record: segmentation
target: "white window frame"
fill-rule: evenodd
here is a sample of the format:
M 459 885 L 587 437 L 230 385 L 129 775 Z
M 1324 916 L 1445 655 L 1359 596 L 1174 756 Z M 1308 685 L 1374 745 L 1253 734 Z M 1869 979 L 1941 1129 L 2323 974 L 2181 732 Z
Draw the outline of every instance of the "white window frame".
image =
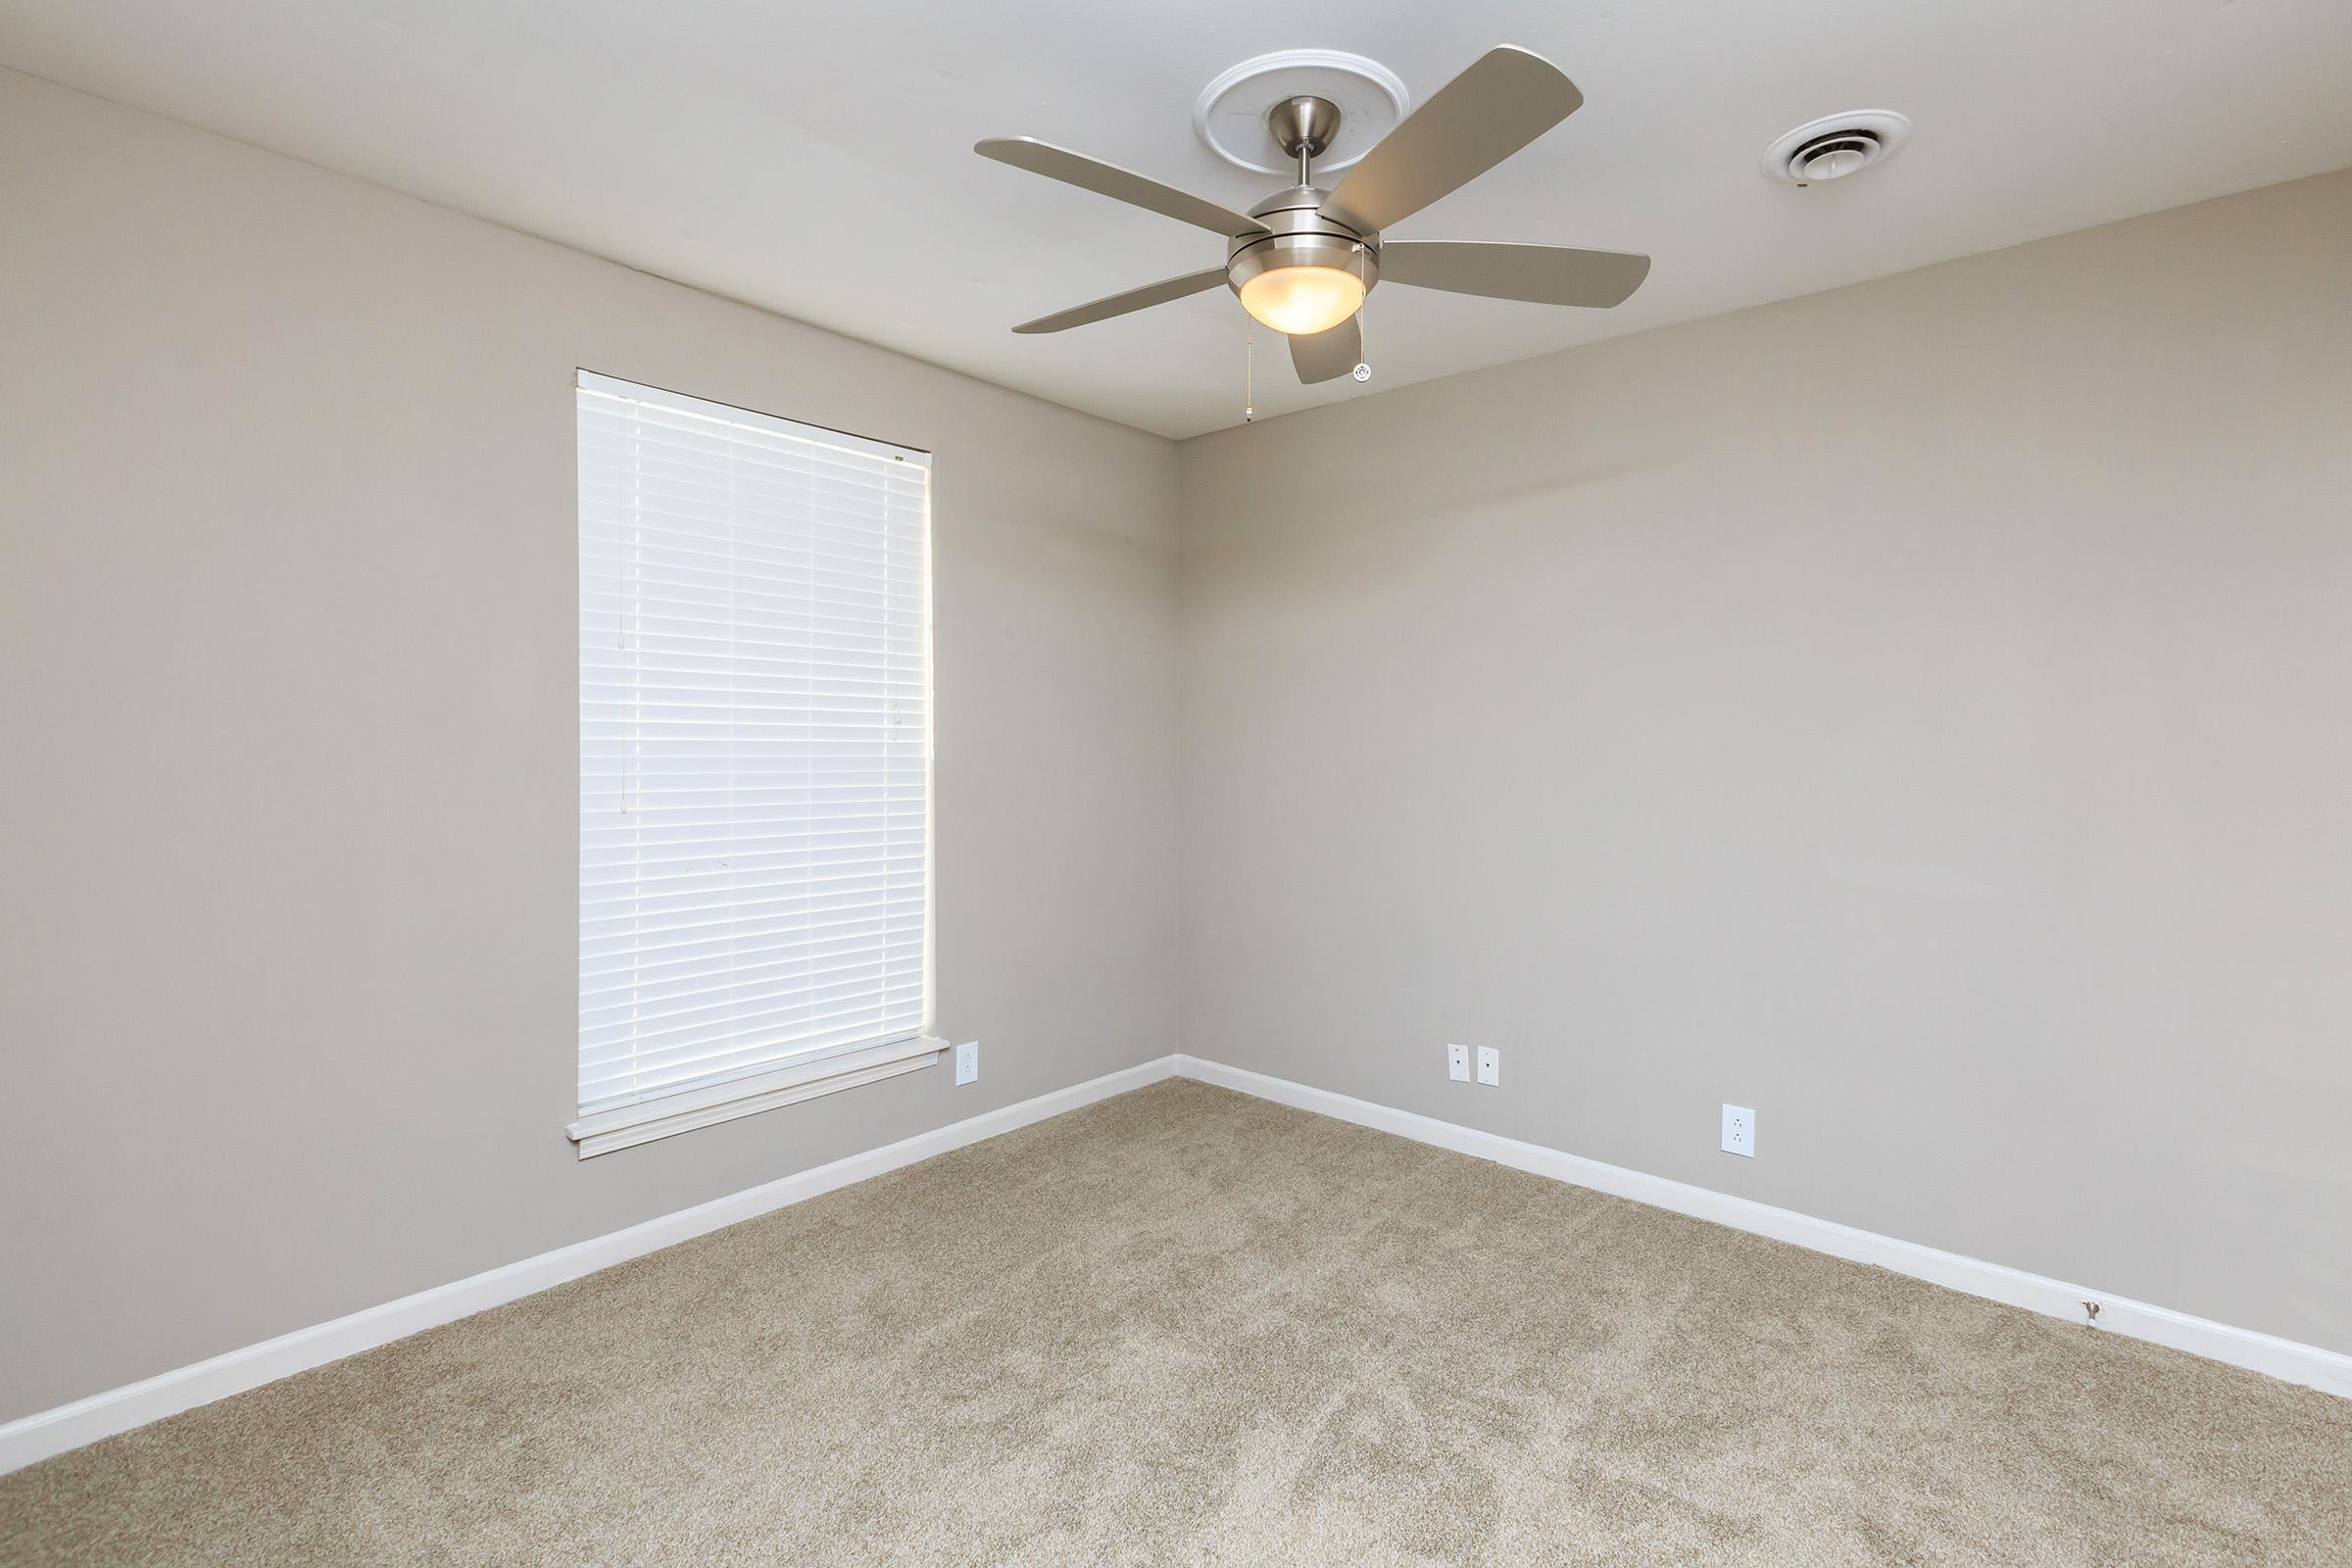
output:
M 936 819 L 935 748 L 926 735 L 924 774 L 925 833 L 922 1024 L 913 1036 L 818 1048 L 769 1070 L 648 1098 L 578 1117 L 565 1128 L 580 1159 L 918 1070 L 936 1063 L 949 1045 L 935 1034 Z M 718 415 L 730 421 L 875 455 L 898 457 L 929 466 L 930 454 L 579 369 L 575 387 L 697 415 Z M 924 577 L 925 712 L 927 731 L 935 732 L 932 703 L 936 682 L 932 660 L 927 507 Z M 576 1075 L 578 1043 L 575 1036 L 573 1064 Z

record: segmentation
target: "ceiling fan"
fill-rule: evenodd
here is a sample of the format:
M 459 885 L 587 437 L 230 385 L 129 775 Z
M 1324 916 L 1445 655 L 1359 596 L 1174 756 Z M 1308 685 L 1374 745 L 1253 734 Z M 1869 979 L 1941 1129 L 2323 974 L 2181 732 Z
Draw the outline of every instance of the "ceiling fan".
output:
M 1172 277 L 1034 319 L 1012 328 L 1023 335 L 1060 331 L 1229 285 L 1252 318 L 1287 336 L 1299 379 L 1311 384 L 1349 374 L 1363 358 L 1356 311 L 1380 279 L 1444 291 L 1540 303 L 1603 308 L 1619 305 L 1643 281 L 1651 262 L 1642 255 L 1531 244 L 1457 241 L 1383 242 L 1380 231 L 1423 209 L 1516 153 L 1583 105 L 1583 95 L 1562 72 L 1533 52 L 1507 45 L 1493 49 L 1397 125 L 1328 192 L 1311 182 L 1311 161 L 1332 145 L 1342 115 L 1330 100 L 1309 94 L 1287 98 L 1268 112 L 1268 128 L 1278 146 L 1298 162 L 1298 183 L 1265 198 L 1245 215 L 1130 171 L 1032 138 L 994 138 L 975 144 L 983 156 L 1214 231 L 1228 240 L 1225 266 Z

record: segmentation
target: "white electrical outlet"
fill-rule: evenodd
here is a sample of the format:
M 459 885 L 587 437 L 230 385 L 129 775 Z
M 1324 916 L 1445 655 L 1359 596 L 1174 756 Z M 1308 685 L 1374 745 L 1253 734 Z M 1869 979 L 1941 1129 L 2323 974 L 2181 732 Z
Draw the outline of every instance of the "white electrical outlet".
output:
M 955 1048 L 956 1079 L 956 1086 L 975 1082 L 979 1074 L 979 1060 L 980 1043 L 976 1040 L 959 1044 Z
M 1469 1048 L 1456 1044 L 1449 1044 L 1446 1049 L 1447 1053 L 1448 1078 L 1453 1081 L 1468 1082 L 1471 1078 Z
M 1497 1048 L 1482 1048 L 1477 1050 L 1477 1082 L 1483 1085 L 1499 1086 L 1499 1054 Z
M 1722 1107 L 1721 1146 L 1723 1152 L 1747 1157 L 1754 1157 L 1756 1133 L 1755 1113 L 1751 1108 L 1725 1103 Z

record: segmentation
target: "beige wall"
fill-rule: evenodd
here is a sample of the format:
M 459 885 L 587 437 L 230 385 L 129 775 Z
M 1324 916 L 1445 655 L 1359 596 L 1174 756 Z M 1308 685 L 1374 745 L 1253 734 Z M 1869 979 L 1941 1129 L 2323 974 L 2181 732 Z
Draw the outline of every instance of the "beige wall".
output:
M 0 1420 L 622 1226 L 1174 1050 L 1174 447 L 368 186 L 3 72 L 0 76 L 0 794 L 10 825 L 0 930 Z M 959 1091 L 945 1066 L 582 1163 L 563 1134 L 573 1109 L 576 775 L 572 369 L 578 366 L 935 450 L 940 1022 L 986 1044 L 984 1077 Z
M 2352 1351 L 2352 174 L 2336 174 L 1206 437 L 1184 446 L 1184 1049 L 1214 1058 L 2320 1345 Z M 1503 1089 L 1446 1082 L 1446 1041 L 1500 1047 Z M 1759 1158 L 1715 1152 L 1722 1101 L 1757 1108 Z

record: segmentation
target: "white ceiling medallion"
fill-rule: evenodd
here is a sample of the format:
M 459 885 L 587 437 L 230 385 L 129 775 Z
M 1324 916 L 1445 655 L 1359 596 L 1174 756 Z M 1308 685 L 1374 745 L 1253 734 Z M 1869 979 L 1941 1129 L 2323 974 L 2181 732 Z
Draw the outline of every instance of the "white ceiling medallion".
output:
M 1334 144 L 1314 160 L 1318 174 L 1346 169 L 1359 160 L 1407 114 L 1409 96 L 1402 80 L 1389 69 L 1365 57 L 1333 50 L 1303 49 L 1273 52 L 1245 61 L 1218 75 L 1200 94 L 1194 111 L 1194 125 L 1201 140 L 1222 159 L 1251 172 L 1296 175 L 1297 166 L 1272 139 L 1265 119 L 1274 106 L 1300 94 L 1323 98 L 1340 109 L 1340 127 Z
M 1861 110 L 1824 117 L 1793 128 L 1771 143 L 1762 160 L 1762 171 L 1769 178 L 1802 186 L 1844 177 L 1893 156 L 1909 138 L 1913 127 L 1906 117 L 1887 110 Z

